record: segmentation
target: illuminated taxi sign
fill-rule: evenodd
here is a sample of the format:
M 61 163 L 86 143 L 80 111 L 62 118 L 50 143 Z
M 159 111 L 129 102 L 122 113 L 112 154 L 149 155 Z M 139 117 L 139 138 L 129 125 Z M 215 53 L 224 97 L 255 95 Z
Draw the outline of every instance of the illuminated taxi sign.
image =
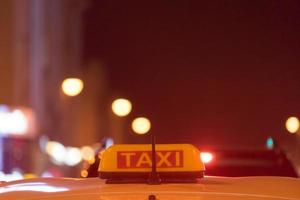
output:
M 152 166 L 151 155 L 151 151 L 119 151 L 121 152 L 117 152 L 117 168 L 119 169 L 140 168 L 151 168 Z M 178 168 L 183 167 L 183 151 L 181 150 L 177 150 L 172 151 L 156 151 L 157 161 L 157 168 Z
M 104 151 L 101 157 L 101 161 L 99 167 L 99 173 L 101 178 L 109 179 L 110 178 L 133 177 L 141 178 L 142 177 L 147 177 L 151 171 L 152 165 L 152 159 L 151 144 L 128 145 L 114 145 Z M 182 176 L 191 177 L 203 177 L 204 166 L 199 157 L 200 153 L 197 148 L 189 144 L 155 144 L 156 166 L 157 171 L 161 177 L 178 177 Z

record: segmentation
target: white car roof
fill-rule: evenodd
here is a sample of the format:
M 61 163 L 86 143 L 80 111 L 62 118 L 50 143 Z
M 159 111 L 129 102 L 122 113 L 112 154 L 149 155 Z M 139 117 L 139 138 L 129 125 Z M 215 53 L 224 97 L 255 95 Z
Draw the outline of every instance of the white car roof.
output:
M 38 199 L 49 200 L 107 200 L 148 199 L 149 195 L 154 195 L 158 199 L 168 200 L 203 199 L 241 199 L 245 200 L 250 199 L 274 199 L 293 200 L 300 199 L 300 179 L 287 177 L 210 177 L 207 176 L 198 180 L 198 183 L 164 183 L 159 185 L 137 184 L 106 184 L 105 181 L 98 178 L 77 179 L 69 178 L 40 178 L 17 181 L 6 183 L 2 183 L 0 189 L 0 200 L 36 200 Z

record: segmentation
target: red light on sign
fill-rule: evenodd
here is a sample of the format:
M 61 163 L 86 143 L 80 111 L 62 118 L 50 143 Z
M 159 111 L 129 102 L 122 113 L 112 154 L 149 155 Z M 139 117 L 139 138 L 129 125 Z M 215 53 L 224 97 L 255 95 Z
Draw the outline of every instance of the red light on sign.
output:
M 117 153 L 117 166 L 119 169 L 124 168 L 151 168 L 152 164 L 151 157 L 151 151 L 120 151 L 118 152 Z M 183 151 L 179 150 L 177 151 L 156 151 L 156 156 L 157 168 L 170 168 L 183 167 Z

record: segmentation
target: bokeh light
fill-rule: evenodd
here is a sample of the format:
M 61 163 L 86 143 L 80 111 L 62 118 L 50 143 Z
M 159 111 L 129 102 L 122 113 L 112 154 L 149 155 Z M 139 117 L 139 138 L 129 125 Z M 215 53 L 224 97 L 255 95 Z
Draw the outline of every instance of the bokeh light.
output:
M 41 177 L 46 178 L 50 178 L 55 176 L 50 172 L 48 171 L 44 171 L 41 175 Z
M 11 174 L 5 174 L 4 172 L 0 171 L 0 180 L 3 181 L 9 182 L 12 181 L 20 180 L 24 179 L 24 178 L 21 172 L 17 170 L 13 170 Z
M 50 155 L 54 162 L 59 165 L 64 163 L 65 158 L 66 154 L 66 148 L 61 143 L 53 141 L 49 141 L 46 145 L 46 151 L 48 155 Z
M 82 175 L 80 176 L 86 178 L 88 175 L 88 171 L 85 169 L 81 170 L 81 172 L 80 174 Z
M 0 111 L 0 133 L 6 133 L 4 134 L 12 133 L 20 135 L 22 135 L 26 133 L 28 129 L 28 120 L 24 113 L 20 110 L 18 109 L 13 110 L 15 111 L 10 112 L 6 112 Z
M 60 145 L 62 145 L 57 142 L 53 141 L 48 141 L 46 144 L 45 150 L 48 155 L 52 155 L 54 150 L 55 146 Z
M 25 173 L 24 175 L 23 173 L 23 178 L 26 179 L 38 178 L 39 177 L 35 174 L 31 173 Z
M 88 160 L 88 164 L 90 165 L 94 164 L 96 160 L 94 159 L 96 158 L 92 158 Z
M 77 78 L 68 78 L 64 80 L 61 87 L 62 87 L 62 91 L 65 92 L 63 93 L 69 96 L 76 96 L 80 94 L 83 89 L 84 85 L 82 80 Z
M 299 124 L 300 126 L 299 119 L 296 117 L 289 117 L 287 120 L 285 125 L 287 130 L 288 130 L 288 132 L 292 133 L 296 133 L 299 129 Z
M 114 144 L 114 140 L 111 138 L 107 138 L 105 143 L 105 147 L 106 149 L 113 145 Z
M 83 146 L 83 148 L 82 146 L 80 150 L 82 158 L 82 159 L 86 161 L 89 161 L 94 159 L 95 153 L 92 147 L 88 146 Z
M 274 147 L 274 141 L 272 137 L 269 137 L 266 141 L 266 148 L 270 150 L 272 150 Z
M 78 164 L 82 161 L 81 152 L 79 149 L 80 148 L 72 147 L 67 147 L 66 150 L 66 156 L 64 161 L 66 165 L 70 166 L 74 166 Z
M 126 99 L 124 99 L 120 98 L 122 99 L 117 99 L 113 101 L 112 106 L 111 105 L 113 113 L 117 115 L 118 116 L 122 117 L 126 116 L 130 113 L 132 109 L 132 105 L 130 101 Z
M 213 159 L 213 157 L 212 153 L 208 152 L 201 152 L 200 154 L 200 158 L 202 162 L 206 164 L 211 162 Z
M 149 132 L 150 128 L 151 128 L 151 124 L 150 120 L 144 117 L 141 117 L 134 119 L 132 123 L 132 128 L 135 133 L 140 134 L 147 134 L 145 133 Z
M 49 140 L 49 139 L 46 135 L 42 135 L 39 139 L 39 146 L 41 151 L 44 152 L 46 151 L 46 145 L 48 144 Z

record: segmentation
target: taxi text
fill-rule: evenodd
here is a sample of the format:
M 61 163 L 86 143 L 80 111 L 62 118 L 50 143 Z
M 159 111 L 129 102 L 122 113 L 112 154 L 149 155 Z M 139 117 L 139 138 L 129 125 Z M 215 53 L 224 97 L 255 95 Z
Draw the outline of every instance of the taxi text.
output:
M 152 155 L 151 151 L 118 151 L 117 154 L 117 167 L 120 168 L 150 168 L 152 165 L 152 160 L 151 162 Z M 156 151 L 156 160 L 157 168 L 170 168 L 183 167 L 183 151 L 181 150 L 174 150 L 170 151 Z

